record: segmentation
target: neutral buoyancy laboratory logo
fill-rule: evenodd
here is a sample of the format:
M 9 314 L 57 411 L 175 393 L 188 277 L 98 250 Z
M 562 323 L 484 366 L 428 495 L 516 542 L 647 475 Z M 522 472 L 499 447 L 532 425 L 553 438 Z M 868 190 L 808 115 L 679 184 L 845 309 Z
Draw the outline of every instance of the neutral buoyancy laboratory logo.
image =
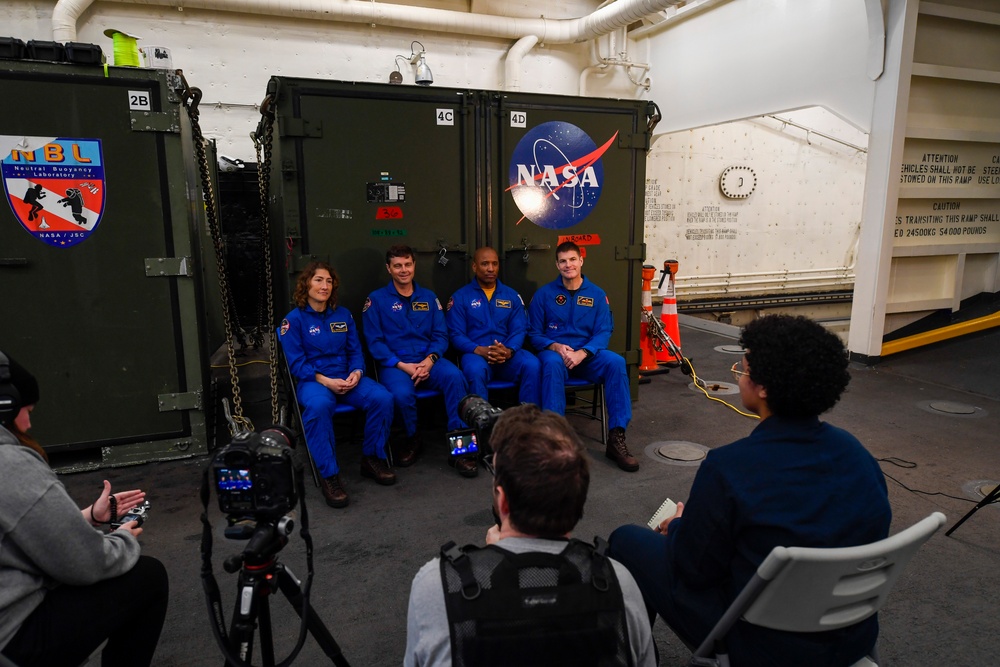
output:
M 599 200 L 604 180 L 604 173 L 601 158 L 617 137 L 617 132 L 600 147 L 579 127 L 564 121 L 551 121 L 536 126 L 525 134 L 514 149 L 509 170 L 510 191 L 517 206 L 523 215 L 518 224 L 526 218 L 539 226 L 550 229 L 564 229 L 578 224 L 590 214 Z
M 49 137 L 33 137 L 0 135 L 0 176 L 7 199 L 15 217 L 25 230 L 44 243 L 56 247 L 72 247 L 86 239 L 97 228 L 103 214 L 105 201 L 105 181 L 101 139 Z

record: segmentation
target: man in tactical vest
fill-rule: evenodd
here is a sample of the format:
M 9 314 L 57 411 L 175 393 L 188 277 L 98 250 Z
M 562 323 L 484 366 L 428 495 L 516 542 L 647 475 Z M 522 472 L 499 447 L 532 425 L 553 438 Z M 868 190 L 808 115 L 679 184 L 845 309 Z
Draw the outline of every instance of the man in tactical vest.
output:
M 404 663 L 407 667 L 517 665 L 656 665 L 648 617 L 637 583 L 621 564 L 606 557 L 602 541 L 597 548 L 568 536 L 582 515 L 589 484 L 588 460 L 579 438 L 564 417 L 530 404 L 506 410 L 496 423 L 489 443 L 494 451 L 493 508 L 500 522 L 488 530 L 485 548 L 444 546 L 441 557 L 431 560 L 417 573 L 412 585 L 408 611 L 407 645 Z

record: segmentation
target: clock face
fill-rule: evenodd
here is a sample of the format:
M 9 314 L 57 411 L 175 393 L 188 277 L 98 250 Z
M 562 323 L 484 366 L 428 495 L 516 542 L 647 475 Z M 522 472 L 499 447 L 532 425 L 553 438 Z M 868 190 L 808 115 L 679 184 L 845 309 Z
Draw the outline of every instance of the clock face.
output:
M 723 193 L 726 197 L 737 199 L 743 199 L 748 197 L 755 191 L 757 180 L 754 170 L 749 167 L 743 166 L 730 166 L 723 171 L 720 180 L 720 186 Z

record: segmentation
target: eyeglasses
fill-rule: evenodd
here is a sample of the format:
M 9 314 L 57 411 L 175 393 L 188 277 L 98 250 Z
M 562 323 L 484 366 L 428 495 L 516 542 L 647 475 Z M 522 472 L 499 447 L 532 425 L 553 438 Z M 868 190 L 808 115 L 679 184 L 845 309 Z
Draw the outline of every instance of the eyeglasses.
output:
M 737 368 L 739 362 L 735 362 L 731 368 L 732 374 L 737 384 L 739 383 L 741 376 L 745 376 L 749 377 L 749 372 L 743 371 Z

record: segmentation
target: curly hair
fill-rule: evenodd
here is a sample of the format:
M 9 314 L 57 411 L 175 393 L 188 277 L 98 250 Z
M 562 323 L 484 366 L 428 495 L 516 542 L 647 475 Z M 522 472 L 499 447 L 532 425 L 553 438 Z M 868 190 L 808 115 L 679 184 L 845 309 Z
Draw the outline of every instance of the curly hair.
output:
M 326 305 L 331 308 L 335 307 L 337 303 L 339 283 L 339 278 L 336 272 L 328 263 L 321 261 L 313 261 L 308 264 L 298 276 L 293 296 L 293 300 L 297 307 L 301 308 L 305 307 L 308 302 L 308 294 L 310 282 L 318 270 L 327 270 L 331 277 L 333 282 L 331 293 Z
M 571 531 L 582 517 L 589 485 L 589 466 L 582 442 L 564 417 L 549 411 L 542 412 L 536 405 L 527 404 L 504 410 L 491 433 L 491 442 L 494 449 L 495 485 L 503 488 L 509 501 L 511 522 L 520 532 L 537 537 L 560 537 Z
M 813 320 L 785 315 L 768 315 L 753 321 L 744 328 L 739 342 L 745 350 L 750 379 L 767 390 L 766 403 L 772 414 L 787 417 L 817 416 L 835 406 L 850 381 L 847 352 L 843 343 L 837 336 Z

